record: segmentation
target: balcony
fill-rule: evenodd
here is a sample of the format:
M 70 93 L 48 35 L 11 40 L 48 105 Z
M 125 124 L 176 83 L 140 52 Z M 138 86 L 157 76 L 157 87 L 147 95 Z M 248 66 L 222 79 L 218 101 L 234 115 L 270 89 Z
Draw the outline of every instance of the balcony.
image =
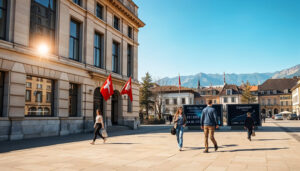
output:
M 130 11 L 136 16 L 138 16 L 137 9 L 134 3 L 129 1 L 130 0 L 117 0 L 120 2 Z

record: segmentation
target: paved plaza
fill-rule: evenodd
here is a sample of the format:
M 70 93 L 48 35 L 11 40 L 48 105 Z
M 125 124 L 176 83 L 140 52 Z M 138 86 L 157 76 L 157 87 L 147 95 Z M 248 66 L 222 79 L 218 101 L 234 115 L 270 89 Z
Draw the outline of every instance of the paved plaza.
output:
M 257 131 L 257 135 L 250 143 L 246 138 L 246 132 L 233 130 L 223 130 L 217 131 L 215 136 L 220 147 L 218 152 L 214 152 L 213 147 L 208 154 L 203 153 L 203 132 L 195 131 L 186 131 L 184 135 L 184 151 L 180 152 L 177 147 L 175 139 L 169 132 L 170 126 L 142 126 L 140 130 L 135 131 L 131 130 L 120 131 L 112 133 L 106 144 L 103 144 L 101 140 L 96 141 L 96 145 L 90 145 L 92 134 L 83 134 L 60 137 L 55 137 L 7 142 L 0 142 L 0 171 L 11 170 L 100 170 L 184 170 L 210 170 L 214 171 L 221 170 L 253 170 L 257 171 L 262 170 L 300 170 L 300 121 L 277 121 L 269 120 L 261 130 Z

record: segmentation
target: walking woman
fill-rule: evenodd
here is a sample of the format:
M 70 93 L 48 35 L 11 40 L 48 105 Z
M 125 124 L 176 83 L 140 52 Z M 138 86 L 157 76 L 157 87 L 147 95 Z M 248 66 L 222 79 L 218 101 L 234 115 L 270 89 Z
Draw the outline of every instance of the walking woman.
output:
M 101 128 L 104 129 L 104 125 L 102 113 L 101 113 L 100 109 L 97 109 L 96 111 L 97 115 L 95 120 L 94 129 L 94 137 L 92 142 L 90 143 L 93 145 L 95 144 L 95 140 L 96 140 L 98 134 L 103 140 L 103 144 L 104 143 L 106 142 L 106 138 L 102 136 L 102 134 L 100 132 Z
M 175 115 L 173 121 L 174 119 L 174 125 L 175 123 L 174 127 L 176 128 L 176 135 L 179 148 L 179 151 L 182 151 L 183 141 L 183 136 L 184 128 L 186 125 L 186 116 L 183 114 L 182 107 L 178 107 L 178 108 Z
M 252 117 L 251 118 L 251 114 L 249 111 L 247 114 L 247 117 L 245 121 L 245 126 L 244 124 L 245 129 L 249 130 L 248 131 L 248 140 L 251 141 L 251 137 L 254 127 L 254 121 Z

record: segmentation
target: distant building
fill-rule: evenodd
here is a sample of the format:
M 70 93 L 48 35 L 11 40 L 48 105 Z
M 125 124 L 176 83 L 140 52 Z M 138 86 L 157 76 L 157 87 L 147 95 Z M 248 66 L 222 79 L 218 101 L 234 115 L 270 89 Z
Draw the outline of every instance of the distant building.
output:
M 209 100 L 212 100 L 213 104 L 220 104 L 220 97 L 219 95 L 222 90 L 223 87 L 221 86 L 212 86 L 208 87 L 201 87 L 197 89 L 197 93 L 195 95 L 195 104 L 207 104 Z
M 220 104 L 223 104 L 223 109 L 225 113 L 227 110 L 226 105 L 229 104 L 241 104 L 241 98 L 242 90 L 239 86 L 232 84 L 228 84 L 226 82 L 222 90 L 219 95 L 220 97 Z
M 299 117 L 300 113 L 300 79 L 295 86 L 291 89 L 292 93 L 292 97 L 293 109 L 293 113 L 296 113 Z
M 191 88 L 181 87 L 181 89 L 179 93 L 179 88 L 176 86 L 158 86 L 156 87 L 151 89 L 152 93 L 156 95 L 154 101 L 160 101 L 162 105 L 161 109 L 161 113 L 165 115 L 174 115 L 176 111 L 178 106 L 194 104 L 195 91 Z M 155 115 L 158 111 L 153 110 L 149 112 L 151 115 Z
M 297 83 L 298 79 L 296 78 L 284 78 L 282 79 L 270 79 L 266 80 L 263 84 L 259 86 L 259 103 L 261 106 L 261 113 L 264 113 L 271 117 L 272 115 L 277 114 L 283 111 L 292 111 L 292 94 L 291 90 Z

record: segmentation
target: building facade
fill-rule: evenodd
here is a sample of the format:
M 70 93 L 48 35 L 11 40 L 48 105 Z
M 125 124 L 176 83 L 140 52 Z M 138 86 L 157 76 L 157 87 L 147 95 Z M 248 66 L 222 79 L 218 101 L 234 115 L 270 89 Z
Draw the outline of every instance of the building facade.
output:
M 158 86 L 156 87 L 151 89 L 152 93 L 157 95 L 155 97 L 157 100 L 154 99 L 154 101 L 158 101 L 162 106 L 161 107 L 161 113 L 164 115 L 173 115 L 175 114 L 178 107 L 178 106 L 195 104 L 194 103 L 195 91 L 194 93 L 193 89 L 182 87 L 179 93 L 179 88 L 175 86 Z M 151 115 L 155 115 L 155 111 L 152 110 L 150 113 Z
M 296 113 L 299 117 L 300 115 L 300 79 L 297 83 L 297 85 L 295 85 L 292 89 L 292 97 L 293 109 L 293 113 Z
M 286 111 L 292 112 L 292 94 L 291 90 L 293 86 L 295 86 L 298 80 L 298 78 L 293 78 L 273 79 L 269 79 L 259 86 L 259 103 L 261 106 L 261 113 L 266 114 L 270 117 L 281 112 Z
M 117 124 L 130 126 L 135 129 L 138 116 L 139 106 L 138 100 L 139 96 L 138 85 L 138 30 L 145 25 L 138 17 L 138 8 L 132 0 L 29 0 L 25 1 L 13 0 L 3 0 L 0 6 L 1 17 L 0 24 L 0 128 L 0 140 L 12 140 L 46 136 L 64 135 L 92 130 L 96 109 L 101 108 L 105 121 L 108 126 Z M 111 99 L 104 101 L 99 89 L 109 74 L 112 74 L 112 79 L 115 91 Z M 130 76 L 133 80 L 133 102 L 129 101 L 127 96 L 121 96 L 120 91 Z
M 219 95 L 222 90 L 223 87 L 219 86 L 212 86 L 208 87 L 198 87 L 197 90 L 197 94 L 195 96 L 195 104 L 207 104 L 209 100 L 212 100 L 213 104 L 220 104 L 220 97 Z
M 226 82 L 222 90 L 219 95 L 220 97 L 220 104 L 223 104 L 223 111 L 226 112 L 227 112 L 227 104 L 241 104 L 241 97 L 242 91 L 238 86 L 233 84 L 228 84 Z

